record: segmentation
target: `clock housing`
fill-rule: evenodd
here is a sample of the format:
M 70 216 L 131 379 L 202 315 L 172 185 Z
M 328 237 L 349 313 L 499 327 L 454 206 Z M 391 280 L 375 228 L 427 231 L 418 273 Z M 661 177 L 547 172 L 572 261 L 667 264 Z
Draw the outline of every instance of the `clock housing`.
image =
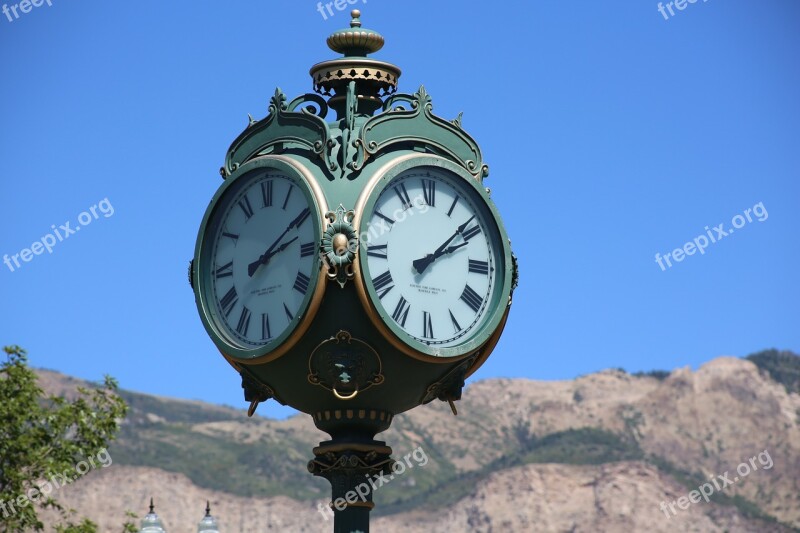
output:
M 457 165 L 439 156 L 407 154 L 377 169 L 365 188 L 357 204 L 355 224 L 360 238 L 355 280 L 359 297 L 373 323 L 394 346 L 406 354 L 425 361 L 441 362 L 469 356 L 496 339 L 505 324 L 512 288 L 512 259 L 509 241 L 489 194 L 479 180 Z
M 277 155 L 256 158 L 243 165 L 225 181 L 212 200 L 204 216 L 197 239 L 192 267 L 192 276 L 198 310 L 205 328 L 219 350 L 230 360 L 257 363 L 275 360 L 293 347 L 312 322 L 326 287 L 319 250 L 322 228 L 322 214 L 328 210 L 323 193 L 307 170 L 289 158 Z

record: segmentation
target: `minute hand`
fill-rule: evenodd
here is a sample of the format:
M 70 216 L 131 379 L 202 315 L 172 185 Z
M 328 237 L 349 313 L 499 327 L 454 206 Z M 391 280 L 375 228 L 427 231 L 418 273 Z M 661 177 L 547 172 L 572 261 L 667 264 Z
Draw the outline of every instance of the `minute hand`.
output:
M 422 274 L 437 258 L 448 253 L 447 248 L 451 241 L 464 232 L 466 228 L 475 217 L 475 214 L 458 227 L 452 236 L 445 241 L 433 254 L 428 254 L 424 257 L 411 262 L 418 274 Z
M 310 208 L 305 208 L 295 219 L 291 221 L 287 227 L 282 233 L 262 255 L 248 266 L 248 274 L 251 278 L 258 268 L 258 267 L 267 262 L 271 256 L 271 253 L 274 249 L 291 229 L 298 227 L 310 215 Z

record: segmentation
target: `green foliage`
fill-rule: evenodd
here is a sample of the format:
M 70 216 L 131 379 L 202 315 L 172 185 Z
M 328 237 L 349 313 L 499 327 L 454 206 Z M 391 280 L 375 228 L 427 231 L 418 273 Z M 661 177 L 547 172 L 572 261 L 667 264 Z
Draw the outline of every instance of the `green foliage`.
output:
M 659 381 L 664 381 L 671 373 L 665 370 L 653 370 L 645 372 L 637 372 L 632 375 L 638 377 L 649 377 L 657 379 Z
M 514 459 L 510 465 L 536 463 L 556 463 L 578 465 L 594 465 L 612 462 L 641 459 L 643 455 L 637 443 L 632 439 L 603 430 L 587 427 L 555 433 L 531 440 L 528 449 L 523 449 L 518 457 Z
M 85 519 L 78 524 L 69 523 L 62 525 L 57 525 L 55 529 L 57 533 L 97 533 L 99 527 L 95 523 L 88 519 Z
M 231 408 L 222 408 L 196 402 L 172 400 L 165 400 L 149 395 L 122 390 L 118 393 L 126 402 L 130 410 L 129 416 L 136 417 L 137 414 L 144 413 L 155 415 L 167 422 L 193 424 L 231 420 Z M 130 420 L 137 422 L 143 422 L 139 420 Z
M 327 481 L 309 475 L 306 468 L 307 456 L 310 452 L 306 443 L 285 436 L 274 442 L 263 440 L 248 442 L 233 442 L 226 433 L 220 436 L 193 431 L 191 424 L 158 422 L 125 426 L 120 433 L 120 438 L 111 449 L 115 462 L 134 466 L 156 466 L 164 470 L 185 474 L 196 486 L 246 497 L 284 495 L 299 499 L 313 499 L 329 491 Z
M 126 520 L 123 525 L 122 533 L 137 533 L 139 530 L 135 522 L 138 517 L 136 514 L 130 511 L 126 511 Z
M 72 513 L 63 508 L 56 499 L 58 489 L 73 482 L 77 477 L 76 465 L 103 452 L 118 430 L 120 421 L 125 415 L 127 409 L 123 400 L 116 395 L 117 384 L 111 377 L 106 377 L 103 385 L 90 390 L 78 387 L 78 396 L 73 402 L 60 397 L 46 396 L 37 383 L 37 376 L 27 365 L 26 351 L 17 346 L 4 347 L 8 359 L 0 365 L 0 477 L 0 532 L 41 531 L 45 525 L 39 520 L 37 511 L 43 509 L 57 509 L 66 523 L 57 526 L 57 531 L 65 533 L 95 533 L 97 528 L 91 521 L 85 519 L 76 525 L 70 521 Z
M 779 523 L 776 519 L 762 510 L 757 504 L 739 495 L 730 496 L 718 490 L 709 495 L 709 499 L 715 503 L 726 506 L 734 506 L 745 517 L 771 524 Z M 648 456 L 647 461 L 663 472 L 668 474 L 686 488 L 687 493 L 698 488 L 704 484 L 709 483 L 709 479 L 704 474 L 697 472 L 690 472 L 679 468 L 665 459 L 655 456 Z
M 769 349 L 749 355 L 745 358 L 754 363 L 760 370 L 764 371 L 775 381 L 783 385 L 786 389 L 788 393 L 800 393 L 800 356 L 789 351 L 779 351 L 776 349 Z
M 594 465 L 618 461 L 643 459 L 643 455 L 637 443 L 630 438 L 595 428 L 579 428 L 551 434 L 540 438 L 526 432 L 527 426 L 519 423 L 515 430 L 520 446 L 518 450 L 502 457 L 479 470 L 444 478 L 428 490 L 419 492 L 402 500 L 387 505 L 382 503 L 372 512 L 378 515 L 393 514 L 422 508 L 429 509 L 439 509 L 446 508 L 467 496 L 484 479 L 493 473 L 505 469 L 535 463 L 549 463 L 579 465 Z

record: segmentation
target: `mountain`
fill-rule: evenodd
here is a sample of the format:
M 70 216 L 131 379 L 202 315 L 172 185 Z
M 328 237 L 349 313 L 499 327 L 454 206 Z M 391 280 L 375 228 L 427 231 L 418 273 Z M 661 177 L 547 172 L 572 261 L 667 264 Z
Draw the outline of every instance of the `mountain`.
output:
M 687 368 L 631 375 L 620 369 L 609 370 L 567 381 L 548 382 L 519 379 L 487 379 L 468 386 L 456 417 L 445 404 L 433 403 L 395 417 L 391 429 L 377 437 L 391 445 L 398 460 L 417 449 L 407 471 L 376 491 L 371 529 L 382 532 L 630 531 L 775 532 L 800 531 L 800 355 L 770 350 L 744 358 L 720 357 L 693 371 Z M 108 449 L 114 464 L 96 468 L 58 492 L 57 498 L 100 524 L 102 531 L 119 531 L 126 508 L 143 515 L 151 495 L 170 533 L 194 532 L 207 498 L 225 533 L 273 531 L 330 532 L 333 524 L 317 507 L 329 498 L 329 484 L 306 471 L 312 447 L 326 438 L 304 414 L 286 420 L 248 419 L 244 410 L 122 391 L 131 408 L 117 441 Z M 53 372 L 39 371 L 41 385 L 50 393 L 66 395 L 84 382 Z

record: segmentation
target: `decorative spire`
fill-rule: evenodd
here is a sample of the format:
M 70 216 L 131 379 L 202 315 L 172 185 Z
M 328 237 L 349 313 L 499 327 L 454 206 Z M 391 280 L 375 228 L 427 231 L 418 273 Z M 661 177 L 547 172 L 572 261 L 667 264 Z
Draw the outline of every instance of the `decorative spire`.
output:
M 219 528 L 217 520 L 210 514 L 210 502 L 207 500 L 206 510 L 205 508 L 206 513 L 202 520 L 199 523 L 197 529 L 198 533 L 219 533 Z
M 367 56 L 368 54 L 377 52 L 384 46 L 385 40 L 381 34 L 369 29 L 361 28 L 362 24 L 360 20 L 361 11 L 356 9 L 351 12 L 352 18 L 350 28 L 339 30 L 330 35 L 327 40 L 328 47 L 335 52 L 343 54 L 347 57 Z
M 149 508 L 149 512 L 142 521 L 139 533 L 166 533 L 163 523 L 155 512 L 153 499 L 151 496 Z
M 396 92 L 401 70 L 393 64 L 366 57 L 382 49 L 385 42 L 383 36 L 377 32 L 363 27 L 360 19 L 361 13 L 358 9 L 352 11 L 350 27 L 336 31 L 327 38 L 327 45 L 333 51 L 344 55 L 343 57 L 322 62 L 313 66 L 310 70 L 316 92 L 325 96 L 330 96 L 328 103 L 342 119 L 346 107 L 348 86 L 354 81 L 357 106 L 357 113 L 369 115 L 383 106 L 382 98 L 390 95 Z

